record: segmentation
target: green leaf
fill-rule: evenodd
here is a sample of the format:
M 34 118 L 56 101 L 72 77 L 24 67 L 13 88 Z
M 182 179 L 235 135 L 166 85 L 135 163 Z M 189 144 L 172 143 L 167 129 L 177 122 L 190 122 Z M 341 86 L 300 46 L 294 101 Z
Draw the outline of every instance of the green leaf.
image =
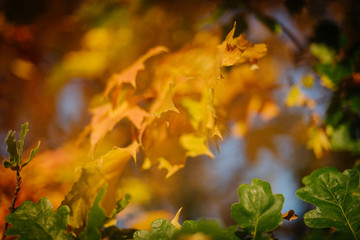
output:
M 22 163 L 20 162 L 22 157 L 23 148 L 25 137 L 28 131 L 29 131 L 28 126 L 29 125 L 28 122 L 26 122 L 21 126 L 20 139 L 18 141 L 18 152 L 19 156 L 18 161 L 18 165 L 19 165 Z
M 15 131 L 9 131 L 9 132 L 5 141 L 7 145 L 7 151 L 9 154 L 9 159 L 12 164 L 15 165 L 17 164 L 19 157 L 16 140 L 15 139 Z
M 134 233 L 134 240 L 171 240 L 176 232 L 179 231 L 175 226 L 168 221 L 160 218 L 154 221 L 153 221 L 150 232 L 148 231 L 141 230 Z
M 50 202 L 47 198 L 41 198 L 36 205 L 32 201 L 27 200 L 12 213 L 9 214 L 6 218 L 7 222 L 14 225 L 6 231 L 6 235 L 9 236 L 19 235 L 19 240 L 32 240 L 36 239 L 53 240 L 66 240 L 73 239 L 72 235 L 66 233 L 66 227 L 70 214 L 70 209 L 66 206 L 62 206 L 54 213 L 53 208 Z
M 106 222 L 107 219 L 105 211 L 101 205 L 101 200 L 105 197 L 107 185 L 106 183 L 105 185 L 101 187 L 96 197 L 95 198 L 93 205 L 87 214 L 87 220 L 85 229 L 80 235 L 80 239 L 83 240 L 96 240 L 101 239 L 101 234 L 100 230 Z
M 316 206 L 317 208 L 308 212 L 304 216 L 305 225 L 315 228 L 326 228 L 333 227 L 338 231 L 337 235 L 347 235 L 351 234 L 353 239 L 360 239 L 360 209 L 359 172 L 356 170 L 347 170 L 342 173 L 333 167 L 327 167 L 315 171 L 310 175 L 303 178 L 304 187 L 298 190 L 296 193 L 299 198 Z
M 14 166 L 10 161 L 6 160 L 5 159 L 3 163 L 5 168 L 13 168 Z
M 175 239 L 184 239 L 180 237 L 182 236 L 186 236 L 190 234 L 203 233 L 207 236 L 208 236 L 213 240 L 224 240 L 222 239 L 231 240 L 239 240 L 239 239 L 235 234 L 238 228 L 238 226 L 231 226 L 225 229 L 220 226 L 216 220 L 210 220 L 202 219 L 198 221 L 190 220 L 188 220 L 183 223 L 181 230 L 176 234 L 177 238 Z
M 21 167 L 21 168 L 25 167 L 29 162 L 30 164 L 30 161 L 34 158 L 38 151 L 41 143 L 39 140 L 37 147 L 32 150 L 30 154 L 29 158 Z
M 238 188 L 239 202 L 232 205 L 231 212 L 232 217 L 240 226 L 240 227 L 254 235 L 254 239 L 262 239 L 261 233 L 271 231 L 278 227 L 282 223 L 283 219 L 281 214 L 281 210 L 284 202 L 284 196 L 281 194 L 273 194 L 269 183 L 255 178 L 250 185 L 243 184 Z

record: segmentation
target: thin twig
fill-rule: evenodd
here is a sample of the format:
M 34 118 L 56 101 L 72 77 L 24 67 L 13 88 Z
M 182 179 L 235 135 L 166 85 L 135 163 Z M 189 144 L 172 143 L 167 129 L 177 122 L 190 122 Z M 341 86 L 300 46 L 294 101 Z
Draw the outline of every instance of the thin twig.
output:
M 18 196 L 19 190 L 20 192 L 21 179 L 20 172 L 20 168 L 17 168 L 16 171 L 16 178 L 17 182 L 16 187 L 14 193 L 14 197 L 13 197 L 11 205 L 9 209 L 10 213 L 9 214 L 13 213 L 15 210 L 15 206 Z M 6 231 L 8 227 L 8 222 L 5 222 L 5 224 L 3 234 L 1 240 L 5 240 L 6 236 Z

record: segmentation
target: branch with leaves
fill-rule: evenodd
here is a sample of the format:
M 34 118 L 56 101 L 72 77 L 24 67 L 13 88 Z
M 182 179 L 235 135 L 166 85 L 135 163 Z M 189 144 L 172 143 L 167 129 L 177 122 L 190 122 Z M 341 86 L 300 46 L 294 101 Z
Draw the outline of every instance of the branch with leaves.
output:
M 13 197 L 11 205 L 9 209 L 10 214 L 15 211 L 15 206 L 18 196 L 20 190 L 21 182 L 21 171 L 24 167 L 30 163 L 30 162 L 35 156 L 40 146 L 40 140 L 37 146 L 32 150 L 29 157 L 27 161 L 23 162 L 22 160 L 23 152 L 23 148 L 26 135 L 28 131 L 28 123 L 26 122 L 21 126 L 20 139 L 15 141 L 15 131 L 9 131 L 9 132 L 5 141 L 7 145 L 7 151 L 9 154 L 9 159 L 5 159 L 4 157 L 0 156 L 3 161 L 4 167 L 12 170 L 16 172 L 16 186 Z M 2 240 L 6 239 L 6 231 L 8 227 L 8 221 L 5 224 Z

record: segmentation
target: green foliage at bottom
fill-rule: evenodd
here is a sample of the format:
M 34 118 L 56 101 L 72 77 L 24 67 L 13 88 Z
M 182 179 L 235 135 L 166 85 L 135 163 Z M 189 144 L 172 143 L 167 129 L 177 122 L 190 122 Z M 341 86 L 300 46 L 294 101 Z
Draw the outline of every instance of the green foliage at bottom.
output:
M 66 227 L 70 214 L 70 209 L 66 206 L 59 207 L 55 213 L 49 199 L 43 198 L 36 204 L 28 200 L 26 201 L 12 213 L 5 218 L 7 222 L 13 225 L 13 227 L 9 228 L 6 233 L 7 236 L 13 236 L 18 235 L 20 240 L 32 240 L 36 239 L 47 240 L 68 240 L 73 239 L 72 235 L 66 233 Z
M 169 240 L 173 239 L 174 234 L 179 230 L 172 224 L 168 221 L 164 219 L 157 219 L 152 223 L 151 230 L 150 232 L 142 230 L 135 232 L 134 236 L 134 240 Z
M 303 178 L 304 187 L 298 190 L 296 194 L 299 198 L 316 206 L 316 209 L 310 211 L 305 214 L 304 217 L 305 224 L 313 228 L 329 228 L 331 227 L 336 229 L 332 237 L 334 239 L 360 239 L 360 175 L 357 169 L 346 170 L 342 173 L 334 167 L 326 167 L 315 171 L 311 174 Z

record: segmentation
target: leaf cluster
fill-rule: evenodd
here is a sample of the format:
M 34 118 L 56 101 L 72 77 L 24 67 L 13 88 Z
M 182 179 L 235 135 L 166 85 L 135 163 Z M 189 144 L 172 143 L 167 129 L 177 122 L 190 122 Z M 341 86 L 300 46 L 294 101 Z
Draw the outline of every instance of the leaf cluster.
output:
M 232 218 L 239 224 L 224 228 L 215 220 L 200 219 L 199 221 L 189 220 L 185 221 L 179 230 L 171 223 L 164 219 L 155 220 L 152 224 L 151 231 L 137 231 L 134 235 L 134 240 L 149 240 L 162 239 L 166 240 L 197 239 L 211 239 L 216 240 L 227 239 L 231 240 L 242 239 L 270 239 L 272 231 L 278 227 L 283 222 L 283 218 L 281 214 L 284 198 L 282 194 L 273 194 L 269 183 L 255 178 L 250 185 L 244 184 L 238 188 L 239 202 L 232 205 L 231 212 Z
M 18 140 L 15 139 L 15 131 L 9 131 L 9 132 L 6 138 L 5 142 L 7 145 L 7 151 L 9 154 L 9 159 L 5 159 L 4 157 L 0 156 L 0 158 L 4 160 L 3 163 L 5 168 L 10 168 L 13 170 L 20 170 L 24 167 L 30 163 L 30 162 L 35 156 L 40 146 L 40 141 L 39 141 L 37 146 L 32 150 L 31 151 L 29 158 L 24 162 L 22 162 L 23 148 L 26 135 L 29 130 L 28 129 L 28 125 L 29 125 L 26 121 L 21 127 L 20 135 L 20 139 Z

